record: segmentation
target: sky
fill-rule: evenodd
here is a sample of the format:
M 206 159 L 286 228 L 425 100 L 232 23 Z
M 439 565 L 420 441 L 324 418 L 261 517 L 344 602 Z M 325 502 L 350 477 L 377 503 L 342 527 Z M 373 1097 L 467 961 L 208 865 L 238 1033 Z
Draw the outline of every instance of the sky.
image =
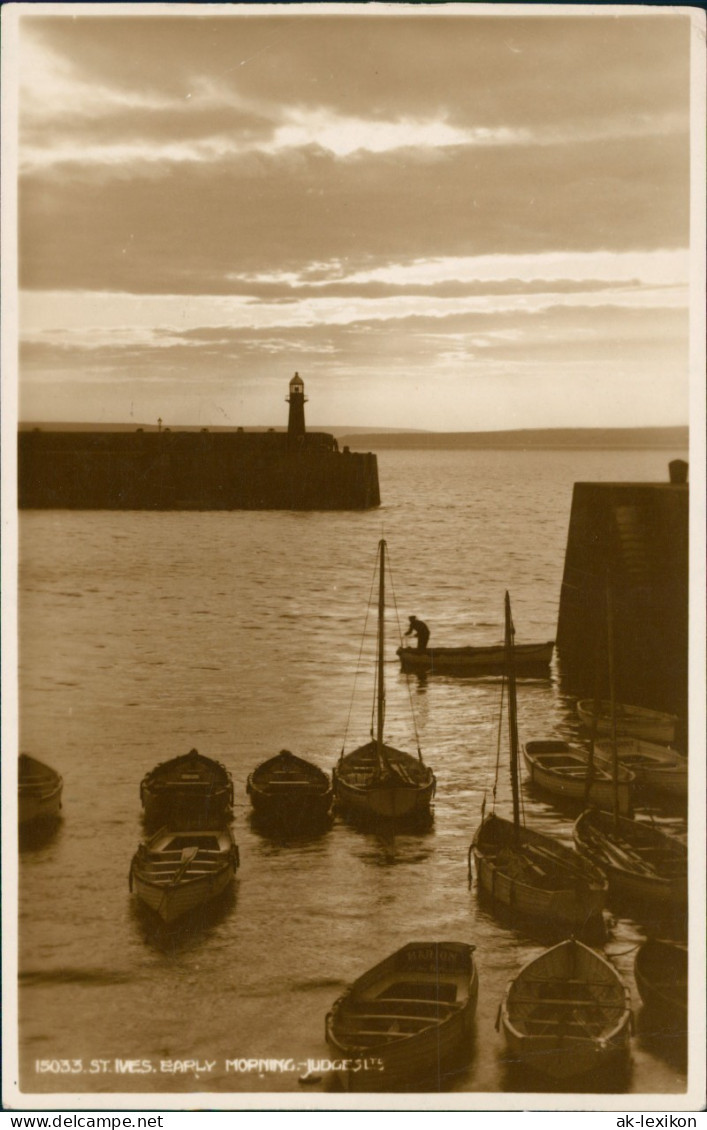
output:
M 296 369 L 306 382 L 308 426 L 381 427 L 465 431 L 537 427 L 687 424 L 689 407 L 690 19 L 685 8 L 519 10 L 337 5 L 328 10 L 209 5 L 207 9 L 126 5 L 70 6 L 22 6 L 18 24 L 18 129 L 19 416 L 23 420 L 266 426 L 286 425 L 286 388 Z

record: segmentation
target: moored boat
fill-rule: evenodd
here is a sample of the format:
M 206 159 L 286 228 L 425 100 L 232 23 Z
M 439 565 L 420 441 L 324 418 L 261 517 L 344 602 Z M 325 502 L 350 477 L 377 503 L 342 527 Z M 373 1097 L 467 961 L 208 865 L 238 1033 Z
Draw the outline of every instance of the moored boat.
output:
M 233 787 L 230 774 L 221 763 L 200 754 L 193 748 L 190 752 L 159 764 L 144 777 L 140 785 L 140 795 L 146 821 L 150 824 L 166 824 L 172 827 L 210 827 L 229 817 L 233 801 Z
M 528 963 L 508 986 L 501 1006 L 500 1017 L 508 1048 L 514 1058 L 536 1071 L 558 1081 L 579 1077 L 612 1067 L 626 1059 L 629 1051 L 631 1016 L 629 991 L 612 965 L 601 955 L 573 938 L 550 948 Z
M 504 644 L 498 645 L 432 648 L 424 650 L 402 647 L 397 650 L 403 671 L 411 673 L 444 674 L 463 676 L 483 676 L 503 673 L 505 660 Z M 519 644 L 515 645 L 516 674 L 537 675 L 547 675 L 554 648 L 554 641 L 534 644 Z
M 573 833 L 576 848 L 581 855 L 602 869 L 608 877 L 610 894 L 617 896 L 625 896 L 638 901 L 648 901 L 664 908 L 685 906 L 687 899 L 687 847 L 677 839 L 668 835 L 649 823 L 589 809 L 581 814 L 575 823 Z
M 20 754 L 18 760 L 18 822 L 21 827 L 56 820 L 61 810 L 63 785 L 63 780 L 59 773 L 50 767 L 27 754 Z
M 618 738 L 616 744 L 616 752 L 619 768 L 629 769 L 634 775 L 637 787 L 686 799 L 688 791 L 688 760 L 676 751 L 666 746 L 634 738 Z M 611 766 L 613 755 L 613 745 L 611 741 L 599 741 L 595 743 L 595 761 L 602 766 Z
M 634 961 L 634 975 L 641 998 L 646 1008 L 650 1009 L 662 1023 L 668 1022 L 687 1025 L 688 1012 L 688 949 L 686 945 L 667 940 L 648 939 L 638 948 Z
M 344 1084 L 364 1090 L 375 1089 L 376 1084 L 386 1090 L 427 1080 L 457 1056 L 469 1051 L 478 994 L 478 975 L 473 957 L 474 946 L 459 942 L 434 941 L 409 943 L 364 973 L 335 1003 L 326 1018 L 326 1039 L 342 1061 L 349 1061 L 350 1067 L 342 1067 Z M 374 1069 L 359 1074 L 362 1059 L 376 1065 Z
M 331 807 L 333 792 L 331 781 L 327 773 L 314 764 L 296 756 L 287 750 L 282 750 L 279 754 L 262 763 L 248 776 L 246 788 L 255 813 L 264 820 L 284 825 L 301 827 L 325 819 Z
M 675 739 L 675 733 L 678 719 L 675 715 L 638 706 L 616 703 L 615 708 L 616 735 L 621 736 L 633 737 L 664 744 L 671 744 Z M 610 700 L 602 700 L 599 704 L 599 710 L 595 712 L 595 704 L 592 699 L 577 701 L 577 713 L 582 723 L 591 732 L 596 725 L 596 734 L 610 734 L 612 730 L 612 709 Z
M 353 815 L 394 820 L 423 816 L 428 813 L 435 790 L 436 782 L 432 769 L 425 764 L 419 749 L 417 757 L 393 747 L 384 741 L 383 733 L 385 710 L 384 658 L 385 636 L 385 568 L 386 542 L 381 540 L 378 547 L 379 556 L 378 573 L 379 584 L 375 714 L 376 724 L 376 737 L 347 755 L 342 752 L 332 774 L 334 793 L 338 804 Z
M 592 764 L 589 752 L 561 740 L 545 739 L 526 742 L 523 746 L 524 759 L 534 785 L 563 800 L 570 800 L 584 805 L 588 802 L 606 810 L 613 810 L 615 798 L 612 774 L 602 765 L 597 764 L 598 758 Z M 631 811 L 634 774 L 627 768 L 620 768 L 617 781 L 617 797 L 620 813 L 627 814 Z
M 160 830 L 145 843 L 140 844 L 132 860 L 129 879 L 130 887 L 141 901 L 158 914 L 165 923 L 170 924 L 218 897 L 232 881 L 239 864 L 238 849 L 229 828 L 212 829 Z
M 600 870 L 551 837 L 526 827 L 521 823 L 518 772 L 518 732 L 512 620 L 509 594 L 505 598 L 509 737 L 510 741 L 510 770 L 513 801 L 513 819 L 509 820 L 492 813 L 483 818 L 470 846 L 470 858 L 473 853 L 479 887 L 494 900 L 514 912 L 566 932 L 603 927 L 602 914 L 607 892 L 607 880 Z

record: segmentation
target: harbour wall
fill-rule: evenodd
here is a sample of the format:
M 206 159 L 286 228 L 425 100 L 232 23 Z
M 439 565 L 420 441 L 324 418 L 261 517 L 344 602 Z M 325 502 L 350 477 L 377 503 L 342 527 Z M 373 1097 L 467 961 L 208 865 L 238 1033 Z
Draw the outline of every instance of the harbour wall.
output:
M 36 429 L 18 432 L 18 503 L 21 508 L 166 510 L 288 509 L 295 510 L 323 510 L 368 509 L 381 504 L 376 454 L 338 451 L 335 439 L 326 433 L 308 433 L 294 444 L 284 432 L 183 432 L 166 429 L 158 432 L 50 431 Z
M 607 697 L 609 682 L 607 592 L 611 593 L 615 687 L 618 700 L 676 713 L 686 730 L 688 685 L 689 489 L 685 481 L 660 483 L 575 483 L 574 488 L 558 619 L 557 646 L 563 683 L 568 692 L 587 697 L 594 695 L 596 679 L 602 697 Z

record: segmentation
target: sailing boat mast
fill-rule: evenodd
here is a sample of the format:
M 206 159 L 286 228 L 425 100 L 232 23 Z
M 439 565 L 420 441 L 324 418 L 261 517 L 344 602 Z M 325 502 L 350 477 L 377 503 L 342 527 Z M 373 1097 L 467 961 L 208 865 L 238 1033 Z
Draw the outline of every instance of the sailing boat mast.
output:
M 511 777 L 513 809 L 514 838 L 517 845 L 519 841 L 520 823 L 520 812 L 518 770 L 518 744 L 516 688 L 514 658 L 514 630 L 512 619 L 509 592 L 505 593 L 505 636 L 506 670 L 508 689 L 510 753 L 511 757 Z
M 615 831 L 619 831 L 618 749 L 617 742 L 615 679 L 614 662 L 614 632 L 613 599 L 611 585 L 607 582 L 607 634 L 608 668 L 611 726 L 612 768 L 613 802 L 613 810 Z
M 377 754 L 380 766 L 384 768 L 385 762 L 383 736 L 385 704 L 384 665 L 385 631 L 385 558 L 386 542 L 382 538 L 379 543 L 379 585 L 377 677 L 377 711 L 376 744 Z

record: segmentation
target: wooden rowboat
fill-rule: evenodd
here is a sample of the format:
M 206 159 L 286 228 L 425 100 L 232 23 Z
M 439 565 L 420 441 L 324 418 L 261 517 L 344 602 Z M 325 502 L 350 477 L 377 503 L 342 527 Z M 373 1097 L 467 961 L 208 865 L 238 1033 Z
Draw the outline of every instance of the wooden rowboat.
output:
M 576 848 L 581 855 L 602 869 L 608 877 L 610 894 L 641 901 L 647 900 L 662 907 L 683 907 L 687 901 L 687 849 L 685 845 L 650 824 L 589 809 L 582 813 L 575 823 L 573 833 Z
M 130 887 L 142 902 L 156 912 L 165 923 L 170 924 L 218 897 L 232 881 L 239 864 L 238 849 L 229 828 L 173 831 L 162 829 L 139 847 L 132 861 L 130 871 Z
M 614 803 L 614 788 L 612 774 L 596 760 L 591 770 L 591 781 L 587 798 L 586 782 L 590 766 L 590 755 L 583 749 L 560 740 L 549 739 L 529 741 L 523 745 L 523 756 L 533 784 L 551 794 L 565 800 L 571 800 L 586 806 L 587 800 L 603 810 L 612 810 Z M 619 768 L 617 796 L 621 814 L 630 814 L 634 776 L 629 768 Z
M 255 812 L 262 819 L 289 826 L 302 826 L 325 819 L 331 807 L 333 792 L 330 778 L 321 768 L 283 749 L 279 754 L 262 763 L 248 776 L 246 788 Z
M 634 774 L 637 787 L 686 799 L 688 791 L 688 760 L 676 751 L 668 747 L 636 738 L 621 738 L 616 741 L 616 753 L 619 766 L 629 770 Z M 595 745 L 595 756 L 597 764 L 611 767 L 613 754 L 613 745 L 611 741 L 597 741 Z
M 606 959 L 580 942 L 571 939 L 549 949 L 528 963 L 509 985 L 501 1006 L 500 1017 L 508 1048 L 514 1059 L 555 1080 L 567 1080 L 612 1067 L 626 1058 L 629 1050 L 631 1017 L 629 992 L 614 968 Z
M 384 658 L 385 650 L 385 574 L 386 542 L 381 540 L 378 546 L 378 617 L 375 704 L 376 737 L 347 755 L 342 752 L 332 774 L 334 792 L 338 805 L 353 815 L 394 821 L 424 816 L 429 812 L 436 785 L 432 769 L 425 764 L 419 749 L 417 757 L 386 744 L 383 735 L 385 708 Z
M 230 814 L 233 801 L 233 787 L 230 774 L 222 764 L 199 754 L 195 748 L 188 753 L 159 764 L 144 777 L 140 785 L 140 795 L 146 822 L 151 825 L 166 824 L 172 827 L 208 827 L 217 825 Z
M 669 745 L 675 740 L 675 732 L 678 719 L 675 715 L 638 706 L 615 703 L 616 735 L 621 736 L 633 737 Z M 599 711 L 596 717 L 596 732 L 600 734 L 611 734 L 612 725 L 611 702 L 604 700 L 599 703 Z M 591 732 L 595 724 L 594 701 L 589 699 L 577 701 L 577 713 L 584 726 Z
M 401 647 L 397 651 L 403 671 L 408 673 L 447 674 L 462 676 L 482 676 L 503 673 L 505 660 L 504 644 L 483 646 L 431 648 L 424 651 L 418 649 Z M 516 672 L 521 675 L 547 675 L 554 648 L 554 640 L 542 643 L 515 645 Z
M 18 822 L 21 827 L 36 823 L 49 822 L 58 818 L 61 809 L 63 784 L 62 777 L 52 768 L 26 754 L 20 754 L 18 760 Z
M 686 945 L 666 940 L 648 939 L 637 951 L 634 962 L 634 976 L 644 1006 L 654 1012 L 658 1021 L 686 1026 L 688 1015 L 688 949 Z
M 478 992 L 478 976 L 473 957 L 474 946 L 458 942 L 417 942 L 408 944 L 363 974 L 335 1003 L 326 1018 L 326 1039 L 339 1058 L 351 1064 L 341 1072 L 344 1085 L 372 1091 L 377 1085 L 387 1090 L 420 1082 L 436 1076 L 442 1066 L 469 1049 Z M 357 1072 L 355 1065 L 363 1060 L 376 1064 L 376 1070 Z

